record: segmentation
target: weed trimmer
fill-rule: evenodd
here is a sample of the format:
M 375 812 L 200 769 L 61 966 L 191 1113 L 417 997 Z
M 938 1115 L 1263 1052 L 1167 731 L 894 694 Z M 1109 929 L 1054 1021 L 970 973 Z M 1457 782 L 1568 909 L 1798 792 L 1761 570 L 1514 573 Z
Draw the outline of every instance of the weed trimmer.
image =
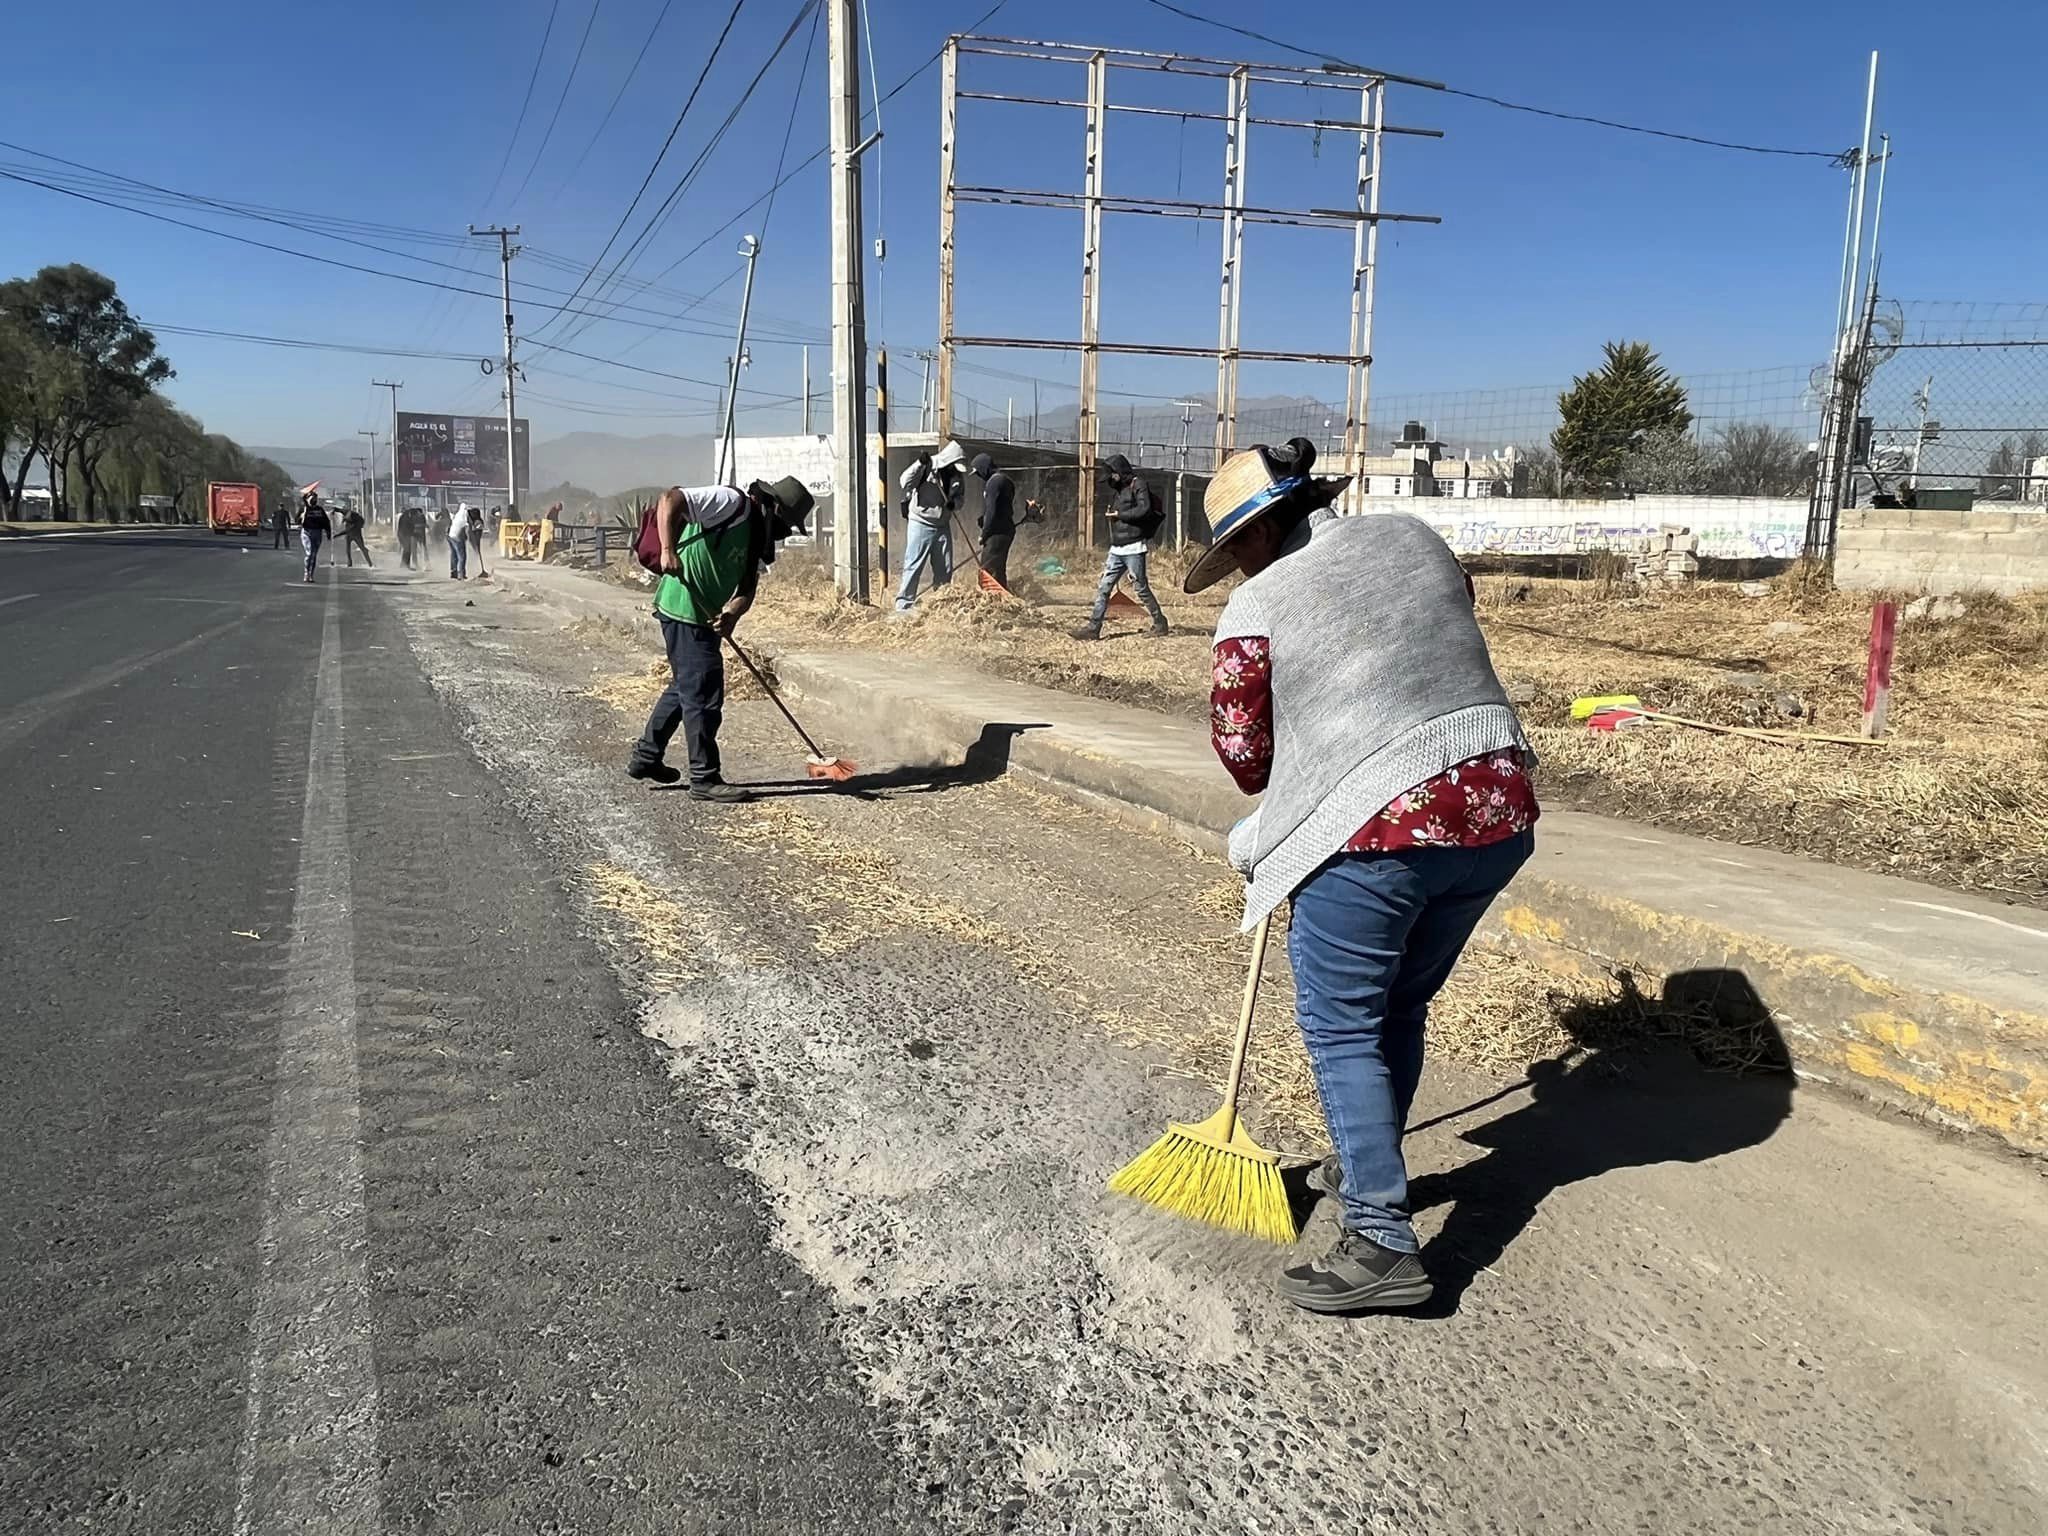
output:
M 810 778 L 842 782 L 850 779 L 858 772 L 858 765 L 850 759 L 826 755 L 786 705 L 774 687 L 748 654 L 731 635 L 727 635 L 727 644 L 801 739 L 809 753 L 806 766 Z
M 1244 990 L 1238 1032 L 1219 1110 L 1198 1124 L 1170 1123 L 1164 1135 L 1110 1179 L 1107 1187 L 1173 1213 L 1217 1227 L 1283 1243 L 1295 1241 L 1297 1230 L 1276 1154 L 1252 1141 L 1243 1129 L 1238 1110 L 1256 998 L 1272 919 L 1262 917 L 1255 931 L 1252 956 Z

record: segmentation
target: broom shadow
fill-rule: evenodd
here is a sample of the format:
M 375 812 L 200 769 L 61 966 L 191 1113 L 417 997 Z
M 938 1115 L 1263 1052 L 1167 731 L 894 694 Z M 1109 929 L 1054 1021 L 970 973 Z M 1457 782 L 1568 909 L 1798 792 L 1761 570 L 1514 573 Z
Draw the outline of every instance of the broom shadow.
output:
M 796 798 L 819 795 L 849 795 L 874 802 L 904 794 L 942 793 L 948 790 L 990 782 L 1007 773 L 1014 741 L 1027 730 L 1050 729 L 1050 722 L 988 722 L 958 760 L 931 764 L 905 764 L 889 770 L 859 773 L 845 780 L 795 779 L 749 783 L 745 787 L 760 798 Z

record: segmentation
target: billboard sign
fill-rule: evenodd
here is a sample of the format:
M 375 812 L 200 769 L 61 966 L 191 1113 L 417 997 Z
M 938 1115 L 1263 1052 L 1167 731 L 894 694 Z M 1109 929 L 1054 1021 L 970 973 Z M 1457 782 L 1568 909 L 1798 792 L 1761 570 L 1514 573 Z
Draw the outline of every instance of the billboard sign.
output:
M 396 416 L 397 476 L 401 483 L 420 486 L 503 492 L 506 485 L 506 432 L 503 418 L 401 412 Z M 530 488 L 528 421 L 519 418 L 514 422 L 518 483 L 522 489 Z

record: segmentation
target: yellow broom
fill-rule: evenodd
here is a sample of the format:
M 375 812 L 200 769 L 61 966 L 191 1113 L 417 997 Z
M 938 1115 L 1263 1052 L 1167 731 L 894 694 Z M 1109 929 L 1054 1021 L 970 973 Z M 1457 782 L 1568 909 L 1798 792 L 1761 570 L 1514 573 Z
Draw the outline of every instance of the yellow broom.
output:
M 1171 1123 L 1162 1137 L 1109 1180 L 1108 1188 L 1196 1221 L 1282 1243 L 1292 1243 L 1298 1235 L 1291 1204 L 1283 1184 L 1278 1155 L 1258 1145 L 1245 1134 L 1236 1109 L 1243 1081 L 1256 996 L 1269 936 L 1270 917 L 1262 918 L 1256 928 L 1237 1037 L 1220 1109 L 1197 1124 Z

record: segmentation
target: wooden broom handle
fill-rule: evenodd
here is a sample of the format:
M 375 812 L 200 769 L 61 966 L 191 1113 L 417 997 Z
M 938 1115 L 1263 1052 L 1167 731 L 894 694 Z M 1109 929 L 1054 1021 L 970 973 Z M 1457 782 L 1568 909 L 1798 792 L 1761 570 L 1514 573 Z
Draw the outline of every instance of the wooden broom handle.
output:
M 1254 933 L 1252 956 L 1244 987 L 1238 1032 L 1227 1077 L 1223 1104 L 1234 1113 L 1242 1085 L 1256 998 L 1268 942 L 1271 918 L 1270 913 L 1260 919 Z

